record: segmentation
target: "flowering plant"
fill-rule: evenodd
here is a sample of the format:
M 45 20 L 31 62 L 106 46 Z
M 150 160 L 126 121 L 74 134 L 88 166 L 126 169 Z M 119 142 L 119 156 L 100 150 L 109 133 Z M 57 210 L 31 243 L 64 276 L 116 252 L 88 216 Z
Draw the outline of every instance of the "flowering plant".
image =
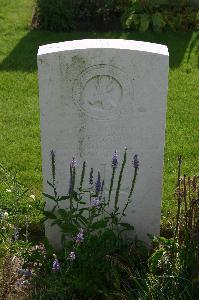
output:
M 111 163 L 112 173 L 108 191 L 106 194 L 104 187 L 105 184 L 99 170 L 97 174 L 96 180 L 94 180 L 94 171 L 92 167 L 89 174 L 88 182 L 89 188 L 85 183 L 85 176 L 87 164 L 84 160 L 80 178 L 80 183 L 78 188 L 76 187 L 77 173 L 77 162 L 74 156 L 70 163 L 70 183 L 68 193 L 66 196 L 59 196 L 55 185 L 56 169 L 55 155 L 54 151 L 51 151 L 52 171 L 52 182 L 47 181 L 54 193 L 54 195 L 44 194 L 46 198 L 53 200 L 55 204 L 52 211 L 44 211 L 46 218 L 52 220 L 52 225 L 58 225 L 62 232 L 62 242 L 64 247 L 69 242 L 74 242 L 70 253 L 68 257 L 70 261 L 75 260 L 75 250 L 83 243 L 85 239 L 89 239 L 93 235 L 102 235 L 109 230 L 121 237 L 122 232 L 129 230 L 133 230 L 133 226 L 127 223 L 121 221 L 125 214 L 125 212 L 132 199 L 132 195 L 139 168 L 139 161 L 137 153 L 132 160 L 132 167 L 134 170 L 128 195 L 126 202 L 122 203 L 123 207 L 119 207 L 119 199 L 122 181 L 122 179 L 127 161 L 127 149 L 125 148 L 122 163 L 119 171 L 119 167 L 120 164 L 117 151 L 114 152 Z M 68 205 L 66 209 L 60 208 L 59 205 L 60 201 L 68 201 Z M 116 179 L 115 173 L 118 172 L 118 178 L 116 184 L 116 189 L 115 196 L 113 196 L 113 186 Z M 113 200 L 113 211 L 110 211 L 110 204 Z

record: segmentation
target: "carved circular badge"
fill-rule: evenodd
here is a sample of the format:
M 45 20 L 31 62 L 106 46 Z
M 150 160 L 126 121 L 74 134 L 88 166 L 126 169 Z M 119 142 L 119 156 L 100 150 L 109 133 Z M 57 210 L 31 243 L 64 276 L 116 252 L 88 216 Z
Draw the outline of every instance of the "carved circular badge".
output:
M 122 88 L 119 82 L 114 78 L 110 76 L 106 75 L 96 75 L 86 82 L 86 84 L 82 92 L 82 98 L 81 100 L 84 106 L 91 110 L 98 112 L 101 111 L 115 109 L 119 103 L 121 99 L 122 93 Z
M 125 73 L 120 69 L 116 67 L 111 66 L 102 64 L 103 65 L 95 65 L 88 68 L 81 73 L 75 81 L 73 87 L 73 97 L 74 101 L 85 113 L 94 118 L 101 119 L 109 119 L 113 118 L 117 116 L 121 109 L 125 89 L 128 89 L 128 81 Z

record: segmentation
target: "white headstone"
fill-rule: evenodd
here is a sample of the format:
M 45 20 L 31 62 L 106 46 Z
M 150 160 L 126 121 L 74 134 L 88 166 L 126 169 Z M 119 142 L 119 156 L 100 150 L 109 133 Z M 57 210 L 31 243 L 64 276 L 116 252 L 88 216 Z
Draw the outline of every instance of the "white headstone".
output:
M 128 188 L 133 171 L 133 167 L 131 163 L 132 155 L 138 153 L 140 161 L 140 167 L 132 202 L 127 211 L 126 221 L 135 226 L 135 233 L 139 239 L 147 241 L 147 233 L 159 235 L 160 224 L 161 192 L 163 165 L 163 157 L 165 133 L 165 122 L 169 61 L 169 56 L 167 47 L 163 45 L 128 40 L 100 39 L 71 41 L 41 46 L 38 52 L 39 86 L 41 121 L 42 157 L 44 185 L 44 192 L 52 193 L 46 181 L 51 179 L 51 170 L 50 151 L 54 149 L 56 156 L 56 178 L 58 194 L 67 195 L 69 180 L 69 164 L 73 156 L 82 163 L 85 159 L 88 163 L 88 169 L 92 166 L 97 173 L 98 168 L 105 177 L 106 184 L 109 184 L 111 169 L 111 160 L 113 152 L 116 148 L 122 160 L 124 146 L 128 147 L 128 165 L 122 185 L 120 200 L 120 206 L 128 194 Z M 56 227 L 51 227 L 47 221 L 46 226 L 46 234 L 52 244 L 56 247 L 60 247 L 60 235 Z M 46 209 L 50 209 L 52 205 L 51 200 L 47 200 Z

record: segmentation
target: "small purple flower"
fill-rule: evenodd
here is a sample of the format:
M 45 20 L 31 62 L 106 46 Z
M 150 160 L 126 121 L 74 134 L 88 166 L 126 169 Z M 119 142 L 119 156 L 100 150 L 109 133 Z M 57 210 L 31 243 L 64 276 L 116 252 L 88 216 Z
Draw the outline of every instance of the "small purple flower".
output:
M 99 193 L 101 189 L 101 178 L 99 170 L 98 173 L 96 184 L 95 182 L 96 193 Z
M 118 164 L 118 159 L 117 150 L 115 150 L 115 151 L 112 158 L 112 166 L 115 170 L 117 168 Z
M 135 169 L 139 169 L 139 161 L 138 156 L 136 153 L 133 158 L 133 161 L 132 162 Z
M 56 272 L 60 271 L 60 264 L 58 260 L 56 255 L 54 253 L 53 255 L 54 259 L 52 269 L 55 273 Z
M 96 198 L 91 201 L 91 205 L 94 207 L 99 208 L 101 204 L 101 202 L 99 198 Z
M 75 252 L 71 251 L 68 257 L 69 260 L 72 261 L 76 259 L 76 257 Z
M 72 169 L 76 167 L 77 165 L 77 160 L 76 162 L 75 157 L 73 157 L 70 163 L 70 165 Z
M 56 257 L 53 263 L 52 270 L 55 272 L 59 272 L 60 270 L 60 264 L 57 258 Z
M 75 239 L 76 243 L 78 244 L 84 241 L 84 238 L 83 229 L 81 228 L 79 233 L 77 235 Z
M 91 168 L 90 173 L 89 180 L 89 184 L 92 185 L 93 185 L 93 168 Z

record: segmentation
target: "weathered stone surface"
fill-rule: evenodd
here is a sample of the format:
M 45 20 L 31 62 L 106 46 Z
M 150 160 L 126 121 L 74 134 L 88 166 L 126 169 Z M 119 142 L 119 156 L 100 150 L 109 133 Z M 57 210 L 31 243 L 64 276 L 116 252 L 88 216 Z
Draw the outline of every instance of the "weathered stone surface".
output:
M 111 171 L 111 160 L 113 152 L 116 148 L 122 159 L 123 150 L 126 145 L 128 149 L 128 166 L 122 186 L 120 201 L 120 207 L 128 193 L 128 188 L 133 170 L 131 162 L 132 154 L 138 153 L 140 160 L 140 168 L 132 204 L 128 207 L 126 220 L 135 226 L 135 232 L 140 239 L 147 240 L 146 233 L 158 234 L 160 225 L 161 187 L 162 181 L 163 159 L 167 89 L 167 82 L 169 63 L 167 47 L 162 45 L 133 41 L 121 40 L 81 40 L 41 46 L 38 52 L 39 86 L 41 121 L 42 154 L 44 187 L 44 192 L 51 193 L 50 189 L 46 182 L 51 178 L 50 151 L 54 150 L 56 154 L 57 188 L 59 194 L 66 194 L 68 190 L 69 178 L 69 163 L 73 155 L 82 163 L 85 159 L 88 163 L 88 168 L 93 167 L 96 173 L 99 168 L 108 185 Z M 46 235 L 55 246 L 59 246 L 60 242 L 57 228 L 51 227 L 46 223 Z M 51 201 L 47 201 L 46 208 L 52 207 Z

